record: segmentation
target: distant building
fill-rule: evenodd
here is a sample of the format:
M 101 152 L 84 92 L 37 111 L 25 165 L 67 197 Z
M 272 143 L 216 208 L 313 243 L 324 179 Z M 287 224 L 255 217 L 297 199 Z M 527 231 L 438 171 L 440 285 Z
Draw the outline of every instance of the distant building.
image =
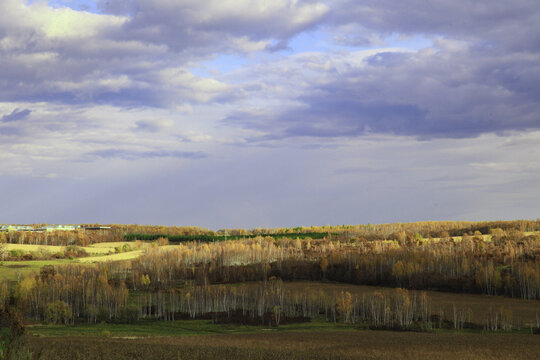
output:
M 85 230 L 108 230 L 112 228 L 109 226 L 87 226 L 85 227 L 81 227 Z
M 72 231 L 81 229 L 84 230 L 108 230 L 112 228 L 109 226 L 88 226 L 84 227 L 72 225 L 48 225 L 37 228 L 32 227 L 34 226 L 20 225 L 0 225 L 0 232 L 19 231 L 28 231 L 43 232 L 66 231 Z
M 58 231 L 72 231 L 76 230 L 80 228 L 79 226 L 69 225 L 46 225 L 48 226 L 44 226 L 37 229 L 37 231 L 43 231 L 47 232 Z
M 3 225 L 1 226 L 0 227 L 0 231 L 8 232 L 11 231 L 32 231 L 35 229 L 31 226 L 13 225 Z

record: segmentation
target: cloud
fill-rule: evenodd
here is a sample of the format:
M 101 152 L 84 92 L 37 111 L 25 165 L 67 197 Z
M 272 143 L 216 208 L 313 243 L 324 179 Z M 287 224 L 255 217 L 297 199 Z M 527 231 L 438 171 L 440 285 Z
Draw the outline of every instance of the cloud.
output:
M 282 40 L 280 40 L 274 44 L 270 44 L 266 45 L 265 50 L 266 50 L 270 52 L 276 52 L 285 50 L 290 51 L 294 50 L 289 46 L 288 41 Z
M 351 25 L 357 25 L 368 36 L 372 34 L 427 34 L 465 40 L 491 46 L 502 46 L 506 48 L 517 50 L 531 50 L 538 51 L 540 47 L 540 40 L 536 35 L 540 30 L 540 24 L 538 20 L 540 13 L 540 8 L 535 0 L 520 0 L 509 2 L 504 0 L 480 1 L 472 2 L 468 0 L 448 0 L 427 2 L 416 0 L 367 0 L 360 3 L 354 0 L 334 0 L 332 4 L 332 10 L 327 22 L 336 26 Z
M 126 24 L 137 19 L 119 15 L 98 14 L 73 10 L 65 7 L 53 8 L 41 3 L 26 5 L 20 0 L 8 0 L 0 2 L 0 100 L 15 102 L 47 102 L 61 104 L 111 104 L 127 107 L 145 106 L 160 107 L 176 107 L 185 104 L 227 100 L 232 91 L 229 86 L 211 78 L 201 78 L 190 73 L 187 66 L 191 60 L 212 57 L 218 50 L 217 46 L 231 50 L 248 51 L 264 48 L 266 42 L 252 41 L 243 36 L 232 36 L 224 42 L 223 33 L 215 34 L 211 40 L 199 42 L 199 35 L 182 34 L 174 33 L 173 39 L 184 36 L 185 52 L 175 52 L 167 42 L 155 41 L 130 30 Z M 196 50 L 204 43 L 204 49 Z
M 314 137 L 351 137 L 377 133 L 412 136 L 423 139 L 443 137 L 453 138 L 478 136 L 484 133 L 501 133 L 507 131 L 521 131 L 540 128 L 540 69 L 540 54 L 507 53 L 495 50 L 487 52 L 454 41 L 439 39 L 433 47 L 414 52 L 383 49 L 377 51 L 335 54 L 321 53 L 288 57 L 279 62 L 260 65 L 247 75 L 241 72 L 238 76 L 256 78 L 262 91 L 253 91 L 251 95 L 274 99 L 265 105 L 235 110 L 224 119 L 223 123 L 264 133 L 253 141 L 303 136 Z
M 527 98 L 535 98 L 538 92 L 538 26 L 539 5 L 525 0 L 510 4 L 502 1 L 490 2 L 490 7 L 459 0 L 458 4 L 442 1 L 426 5 L 415 0 L 358 2 L 349 0 L 337 0 L 332 2 L 284 0 L 265 2 L 250 0 L 214 0 L 203 3 L 198 1 L 136 0 L 98 1 L 99 14 L 58 6 L 54 8 L 41 2 L 27 5 L 21 0 L 5 0 L 0 3 L 0 100 L 15 102 L 47 102 L 61 104 L 108 104 L 129 108 L 145 106 L 160 108 L 171 108 L 215 102 L 233 104 L 248 101 L 254 95 L 253 86 L 261 86 L 253 79 L 264 74 L 254 74 L 251 82 L 252 88 L 238 86 L 217 75 L 197 76 L 189 70 L 192 66 L 221 54 L 246 54 L 289 50 L 291 38 L 314 29 L 330 34 L 326 41 L 349 46 L 384 43 L 390 34 L 411 35 L 425 34 L 437 43 L 431 50 L 439 54 L 426 63 L 427 56 L 412 57 L 391 51 L 381 52 L 366 63 L 375 74 L 363 72 L 352 63 L 347 75 L 357 75 L 395 85 L 401 76 L 393 71 L 414 72 L 416 78 L 427 79 L 432 77 L 442 84 L 454 82 L 455 74 L 444 69 L 448 65 L 458 74 L 467 71 L 485 71 L 479 76 L 466 79 L 476 91 L 508 90 Z M 401 105 L 426 113 L 426 127 L 446 115 L 434 114 L 434 105 L 426 106 L 421 100 L 395 101 L 396 91 L 388 97 L 364 101 L 366 93 L 352 88 L 363 100 L 349 99 L 368 114 L 361 123 L 372 129 L 380 128 L 373 114 L 373 107 L 389 105 L 389 114 Z M 310 72 L 317 71 L 317 76 L 330 76 L 314 68 L 330 66 L 344 56 L 329 49 L 324 63 L 308 62 L 305 68 L 296 67 L 295 78 L 307 78 L 308 83 L 323 92 L 325 88 L 309 79 Z M 286 93 L 309 108 L 309 98 L 317 98 L 308 92 L 291 94 L 287 87 L 290 82 L 285 73 L 290 62 L 282 61 L 283 69 L 270 69 L 279 78 L 270 86 Z M 341 93 L 351 91 L 341 75 L 332 85 Z M 510 107 L 524 111 L 528 104 L 516 100 Z M 367 81 L 358 81 L 357 86 L 384 87 Z M 63 2 L 77 9 L 85 2 Z M 496 126 L 504 131 L 512 126 Z M 440 96 L 447 97 L 445 91 L 439 91 Z M 424 67 L 413 65 L 416 60 Z M 458 57 L 450 61 L 449 55 Z M 511 112 L 503 116 L 515 116 Z
M 21 135 L 21 131 L 18 128 L 10 126 L 11 127 L 0 127 L 0 135 L 8 136 L 12 137 L 16 137 Z
M 135 130 L 138 131 L 148 132 L 152 133 L 156 133 L 165 129 L 172 127 L 174 123 L 169 120 L 153 119 L 147 119 L 145 120 L 141 120 L 136 122 Z
M 3 115 L 0 120 L 2 122 L 12 122 L 22 120 L 26 118 L 30 115 L 32 111 L 28 109 L 20 110 L 16 108 L 9 114 Z
M 201 152 L 175 151 L 160 150 L 148 151 L 135 151 L 119 149 L 108 149 L 104 150 L 100 150 L 91 152 L 86 154 L 86 157 L 96 157 L 106 159 L 115 158 L 119 158 L 127 160 L 132 160 L 154 158 L 162 158 L 166 157 L 188 159 L 201 159 L 207 157 L 207 155 Z
M 329 11 L 329 6 L 320 1 L 277 0 L 271 1 L 243 0 L 212 0 L 204 2 L 193 0 L 172 1 L 166 0 L 128 0 L 111 2 L 104 0 L 98 2 L 102 11 L 114 14 L 128 14 L 132 20 L 126 25 L 133 35 L 145 38 L 149 41 L 168 44 L 173 49 L 180 50 L 188 46 L 194 46 L 192 40 L 198 40 L 199 46 L 211 43 L 218 44 L 217 38 L 225 39 L 232 37 L 238 38 L 246 37 L 251 41 L 263 40 L 272 38 L 277 39 L 289 38 L 318 24 Z

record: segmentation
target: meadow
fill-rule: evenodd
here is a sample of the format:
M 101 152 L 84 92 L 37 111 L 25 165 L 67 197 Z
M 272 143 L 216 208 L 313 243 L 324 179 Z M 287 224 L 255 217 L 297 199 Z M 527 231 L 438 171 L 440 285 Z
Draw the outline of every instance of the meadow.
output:
M 4 261 L 0 262 L 0 280 L 16 281 L 24 277 L 33 272 L 38 274 L 42 267 L 48 265 L 57 266 L 61 266 L 69 264 L 83 264 L 88 265 L 103 262 L 128 260 L 136 258 L 141 255 L 144 251 L 135 249 L 117 254 L 115 249 L 127 245 L 134 244 L 126 242 L 111 242 L 109 243 L 96 243 L 79 249 L 83 250 L 89 255 L 84 257 L 76 258 L 55 259 L 53 255 L 66 252 L 66 246 L 44 245 L 16 244 L 5 244 L 5 250 L 8 254 L 13 251 L 17 251 L 21 256 L 22 259 L 25 254 L 34 254 L 38 253 L 43 257 L 52 257 L 51 259 L 41 260 L 24 260 Z
M 66 246 L 42 245 L 20 244 L 6 244 L 6 249 L 9 253 L 9 251 L 18 250 L 24 253 L 37 252 L 41 250 L 46 252 L 50 254 L 54 254 L 59 252 L 63 252 L 66 250 Z M 111 248 L 111 244 L 113 245 L 118 243 L 103 243 L 99 244 L 94 244 L 87 247 L 80 247 L 85 251 L 90 254 L 97 255 L 105 254 L 114 253 L 114 248 Z

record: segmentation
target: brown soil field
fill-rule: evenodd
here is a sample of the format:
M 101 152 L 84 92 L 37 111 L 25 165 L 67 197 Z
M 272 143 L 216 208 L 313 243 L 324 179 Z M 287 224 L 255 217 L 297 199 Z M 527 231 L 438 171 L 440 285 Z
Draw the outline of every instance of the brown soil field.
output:
M 155 337 L 127 339 L 96 337 L 69 337 L 55 338 L 29 337 L 26 342 L 29 349 L 35 354 L 41 354 L 40 359 L 230 359 L 421 359 L 537 359 L 540 352 L 540 339 L 538 335 L 517 334 L 423 333 L 376 331 L 341 331 L 282 333 L 269 331 L 269 334 L 248 334 L 169 337 Z

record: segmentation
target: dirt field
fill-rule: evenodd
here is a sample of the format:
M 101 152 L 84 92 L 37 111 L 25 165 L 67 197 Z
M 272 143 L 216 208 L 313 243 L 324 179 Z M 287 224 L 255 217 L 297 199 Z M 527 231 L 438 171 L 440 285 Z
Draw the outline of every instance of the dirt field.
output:
M 370 331 L 328 331 L 326 332 L 307 332 L 287 333 L 271 332 L 267 334 L 217 335 L 170 337 L 151 337 L 123 339 L 100 337 L 47 338 L 39 337 L 29 337 L 27 343 L 32 352 L 41 354 L 41 359 L 222 359 L 397 359 L 536 359 L 540 353 L 540 340 L 537 335 L 517 334 L 475 334 L 441 333 L 437 334 L 402 332 Z

